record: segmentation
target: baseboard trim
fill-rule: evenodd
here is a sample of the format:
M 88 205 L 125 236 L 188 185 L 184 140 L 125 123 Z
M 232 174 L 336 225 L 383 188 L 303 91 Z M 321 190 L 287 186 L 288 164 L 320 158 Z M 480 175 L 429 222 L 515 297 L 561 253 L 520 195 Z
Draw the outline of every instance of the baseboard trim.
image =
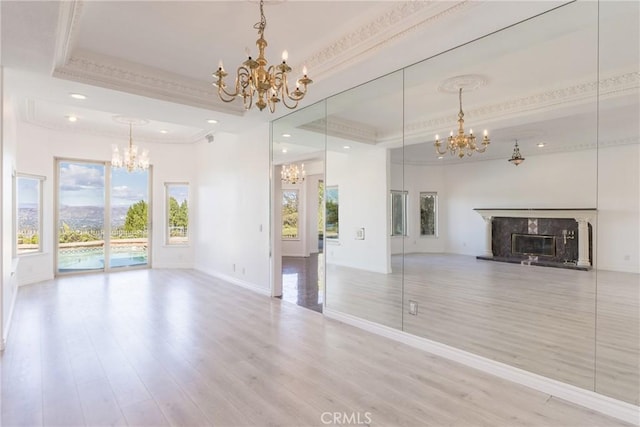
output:
M 417 336 L 328 308 L 325 305 L 323 313 L 327 317 L 362 329 L 411 346 L 441 357 L 445 358 L 550 395 L 610 416 L 635 425 L 640 425 L 640 407 L 594 392 L 536 374 L 437 342 Z
M 271 297 L 271 293 L 270 289 L 260 287 L 252 283 L 230 276 L 214 271 L 203 268 L 195 267 L 194 269 L 202 272 L 206 274 L 224 281 L 244 288 L 255 292 L 264 295 Z
M 17 284 L 14 293 L 13 291 L 12 299 L 6 324 L 3 331 L 2 336 L 2 341 L 0 344 L 0 350 L 4 351 L 5 350 L 8 339 L 12 324 L 12 320 L 16 303 L 18 290 L 17 291 Z
M 157 269 L 194 269 L 194 267 L 192 263 L 188 262 L 154 262 L 152 267 L 150 268 Z

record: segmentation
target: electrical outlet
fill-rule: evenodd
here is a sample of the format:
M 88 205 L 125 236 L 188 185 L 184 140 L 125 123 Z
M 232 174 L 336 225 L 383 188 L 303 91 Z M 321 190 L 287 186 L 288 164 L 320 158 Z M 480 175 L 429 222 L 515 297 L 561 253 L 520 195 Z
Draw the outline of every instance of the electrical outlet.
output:
M 243 266 L 242 271 L 243 276 L 245 273 L 245 269 Z
M 418 313 L 418 303 L 415 301 L 409 300 L 409 314 L 413 315 L 417 315 Z

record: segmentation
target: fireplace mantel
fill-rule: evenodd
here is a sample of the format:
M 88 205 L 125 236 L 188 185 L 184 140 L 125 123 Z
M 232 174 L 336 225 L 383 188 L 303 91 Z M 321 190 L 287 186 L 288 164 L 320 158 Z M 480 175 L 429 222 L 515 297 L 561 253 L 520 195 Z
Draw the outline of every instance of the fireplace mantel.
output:
M 489 217 L 507 217 L 530 218 L 573 218 L 577 220 L 579 218 L 585 219 L 591 223 L 597 216 L 597 208 L 560 208 L 556 209 L 548 208 L 475 208 L 474 210 L 480 214 L 484 218 Z
M 550 219 L 563 218 L 567 218 L 574 219 L 578 224 L 578 255 L 577 266 L 582 267 L 590 267 L 591 265 L 589 254 L 589 224 L 594 228 L 597 215 L 597 208 L 477 208 L 473 209 L 485 220 L 485 252 L 484 257 L 493 257 L 492 238 L 492 219 L 501 217 L 512 218 L 546 218 Z

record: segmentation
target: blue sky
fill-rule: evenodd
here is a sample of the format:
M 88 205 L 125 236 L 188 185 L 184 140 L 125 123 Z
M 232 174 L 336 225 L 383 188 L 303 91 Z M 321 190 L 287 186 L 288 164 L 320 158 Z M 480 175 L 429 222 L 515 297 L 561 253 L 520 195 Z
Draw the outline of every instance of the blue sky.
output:
M 60 204 L 68 206 L 104 206 L 105 188 L 105 166 L 97 164 L 68 162 L 61 162 L 59 183 L 60 189 Z M 148 171 L 129 173 L 124 169 L 112 169 L 111 183 L 112 193 L 111 206 L 128 206 L 141 200 L 148 200 Z
M 38 188 L 40 180 L 37 178 L 32 178 L 18 177 L 17 185 L 18 187 L 17 191 L 18 193 L 18 208 L 30 208 L 37 207 L 39 200 L 39 193 Z
M 171 184 L 168 188 L 168 192 L 170 197 L 174 197 L 180 205 L 184 200 L 188 200 L 188 185 L 186 184 L 182 185 L 178 184 Z

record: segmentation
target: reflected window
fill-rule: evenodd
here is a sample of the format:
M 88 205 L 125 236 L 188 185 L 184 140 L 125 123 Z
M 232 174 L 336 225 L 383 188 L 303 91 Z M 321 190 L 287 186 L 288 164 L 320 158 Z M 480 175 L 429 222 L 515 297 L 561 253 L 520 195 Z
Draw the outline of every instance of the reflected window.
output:
M 339 239 L 339 193 L 338 186 L 328 186 L 325 188 L 326 202 L 326 215 L 325 219 L 326 225 L 326 238 L 333 239 Z
M 407 191 L 401 191 L 391 190 L 391 236 L 407 236 L 406 217 Z
M 185 245 L 189 243 L 189 183 L 165 183 L 166 193 L 166 201 L 167 211 L 166 216 L 167 220 L 166 227 L 167 245 Z
M 282 190 L 282 239 L 298 239 L 299 230 L 298 229 L 299 222 L 298 197 L 298 190 Z
M 437 236 L 437 192 L 420 192 L 420 236 Z
M 17 211 L 16 234 L 16 255 L 41 252 L 42 250 L 41 242 L 42 230 L 42 185 L 45 177 L 18 174 L 16 178 L 16 205 Z

